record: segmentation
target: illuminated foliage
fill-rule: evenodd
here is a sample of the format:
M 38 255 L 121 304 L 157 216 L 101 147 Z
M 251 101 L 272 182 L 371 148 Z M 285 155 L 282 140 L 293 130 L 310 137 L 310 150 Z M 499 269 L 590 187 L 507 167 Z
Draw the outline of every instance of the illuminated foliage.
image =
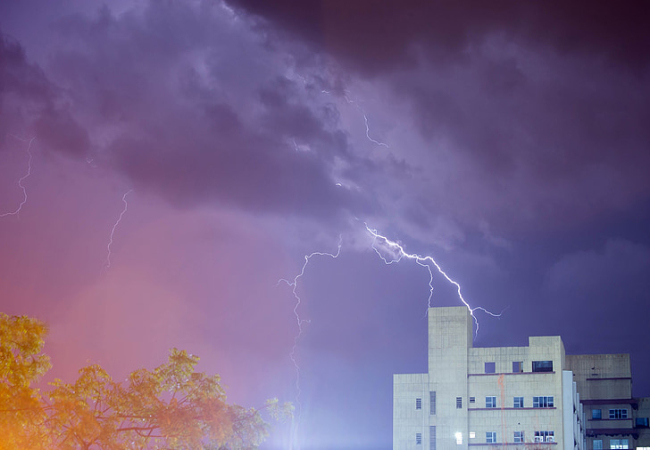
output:
M 2 339 L 1 382 L 0 393 L 3 407 L 0 416 L 2 427 L 12 436 L 12 440 L 0 445 L 0 450 L 19 448 L 49 448 L 63 450 L 82 449 L 86 450 L 185 449 L 254 449 L 268 436 L 269 426 L 262 418 L 261 410 L 228 404 L 218 375 L 210 376 L 194 371 L 199 358 L 184 351 L 172 349 L 167 362 L 152 371 L 142 369 L 132 372 L 125 383 L 115 383 L 106 371 L 96 364 L 80 369 L 79 378 L 72 384 L 57 380 L 51 384 L 53 389 L 42 397 L 28 385 L 49 368 L 49 362 L 46 356 L 40 354 L 46 329 L 43 324 L 32 319 L 3 317 L 3 333 L 17 337 L 10 342 Z M 279 405 L 276 399 L 267 401 L 264 408 L 272 418 L 281 419 L 291 415 L 292 408 L 290 404 Z M 13 389 L 22 386 L 24 391 Z
M 34 449 L 42 448 L 45 442 L 41 425 L 44 417 L 39 391 L 31 386 L 50 368 L 49 358 L 41 353 L 47 328 L 43 322 L 24 316 L 9 316 L 0 312 L 0 437 L 0 450 L 29 448 Z

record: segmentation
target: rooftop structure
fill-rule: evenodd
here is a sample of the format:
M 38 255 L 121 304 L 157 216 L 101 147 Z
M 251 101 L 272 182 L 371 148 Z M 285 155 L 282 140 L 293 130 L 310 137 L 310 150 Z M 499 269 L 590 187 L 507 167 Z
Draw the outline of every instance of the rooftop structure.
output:
M 428 373 L 394 375 L 393 432 L 393 450 L 431 450 L 466 449 L 470 447 L 493 448 L 545 448 L 559 450 L 584 450 L 618 448 L 643 448 L 650 439 L 647 435 L 650 399 L 634 399 L 631 394 L 631 375 L 629 355 L 566 355 L 560 336 L 530 337 L 528 347 L 473 348 L 473 319 L 466 307 L 429 308 L 428 321 Z

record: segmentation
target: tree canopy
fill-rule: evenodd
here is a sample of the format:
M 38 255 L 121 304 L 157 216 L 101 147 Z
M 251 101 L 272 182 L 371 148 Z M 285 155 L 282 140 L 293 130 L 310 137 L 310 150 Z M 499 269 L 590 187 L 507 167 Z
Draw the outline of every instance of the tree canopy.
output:
M 152 370 L 140 369 L 131 373 L 124 383 L 115 382 L 100 365 L 91 365 L 81 369 L 75 383 L 66 383 L 58 379 L 51 383 L 51 390 L 43 394 L 32 385 L 50 368 L 49 358 L 41 353 L 47 329 L 43 323 L 33 318 L 10 316 L 0 313 L 0 434 L 3 438 L 0 444 L 0 450 L 19 449 L 101 450 L 190 449 L 255 449 L 269 434 L 269 424 L 262 418 L 261 411 L 265 410 L 271 418 L 282 419 L 291 415 L 292 407 L 287 403 L 280 405 L 276 399 L 268 400 L 262 408 L 246 408 L 226 402 L 226 396 L 218 375 L 208 375 L 194 371 L 199 358 L 182 350 L 172 349 L 167 362 Z

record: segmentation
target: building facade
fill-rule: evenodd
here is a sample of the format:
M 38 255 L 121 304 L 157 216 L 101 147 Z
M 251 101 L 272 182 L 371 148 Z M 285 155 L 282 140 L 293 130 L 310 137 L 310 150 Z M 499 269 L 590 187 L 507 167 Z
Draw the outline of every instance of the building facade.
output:
M 643 408 L 631 397 L 630 355 L 566 355 L 561 337 L 530 337 L 528 347 L 473 348 L 473 319 L 466 307 L 430 308 L 428 316 L 428 373 L 394 375 L 393 430 L 393 450 L 428 450 L 467 449 L 471 447 L 494 448 L 544 448 L 560 450 L 589 450 L 601 448 L 640 448 L 645 438 L 638 425 L 644 423 L 636 412 L 647 411 L 650 404 L 643 399 Z

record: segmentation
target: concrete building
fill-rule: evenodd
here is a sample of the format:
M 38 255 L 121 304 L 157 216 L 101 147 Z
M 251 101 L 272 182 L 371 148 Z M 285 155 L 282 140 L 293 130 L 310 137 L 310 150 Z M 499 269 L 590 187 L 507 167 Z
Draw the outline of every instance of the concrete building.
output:
M 639 423 L 647 428 L 649 402 L 644 399 L 640 402 L 632 398 L 629 355 L 566 355 L 560 336 L 529 337 L 529 346 L 523 347 L 473 348 L 473 319 L 466 307 L 430 308 L 428 318 L 428 373 L 394 375 L 393 432 L 393 450 L 428 450 L 467 449 L 471 447 L 494 448 L 544 448 L 560 450 L 589 450 L 601 448 L 639 448 L 644 445 L 645 429 L 641 432 Z M 642 418 L 635 411 L 645 411 Z

